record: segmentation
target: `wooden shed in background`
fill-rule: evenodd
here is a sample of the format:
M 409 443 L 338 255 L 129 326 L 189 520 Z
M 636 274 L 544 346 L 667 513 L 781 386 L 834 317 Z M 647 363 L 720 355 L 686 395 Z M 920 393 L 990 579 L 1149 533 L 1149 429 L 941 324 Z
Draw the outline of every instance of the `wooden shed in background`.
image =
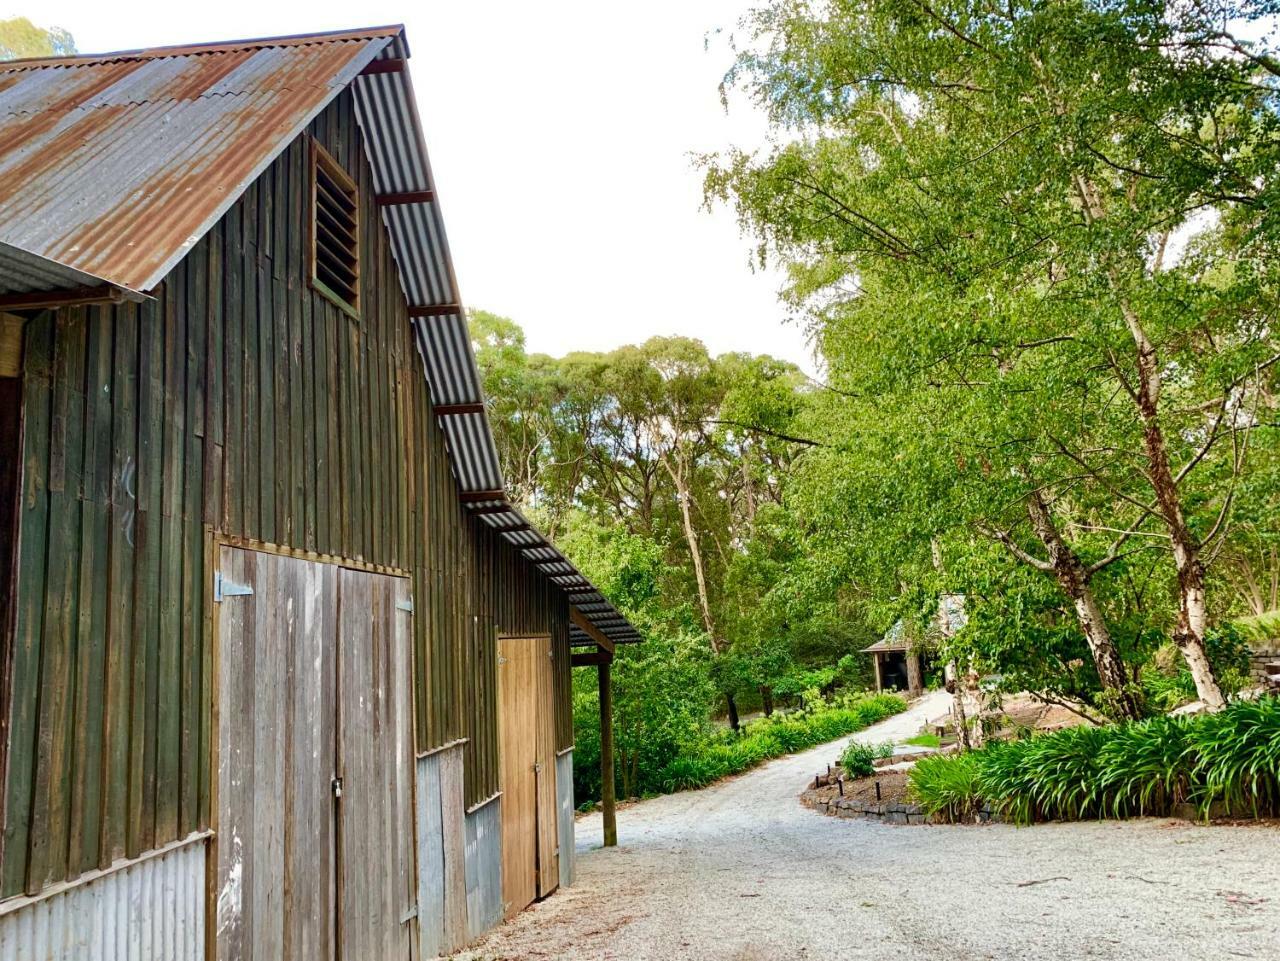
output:
M 0 799 L 0 958 L 114 958 L 408 960 L 456 947 L 573 877 L 571 664 L 586 660 L 606 675 L 614 645 L 640 640 L 631 625 L 506 500 L 410 83 L 403 30 L 391 28 L 0 64 Z

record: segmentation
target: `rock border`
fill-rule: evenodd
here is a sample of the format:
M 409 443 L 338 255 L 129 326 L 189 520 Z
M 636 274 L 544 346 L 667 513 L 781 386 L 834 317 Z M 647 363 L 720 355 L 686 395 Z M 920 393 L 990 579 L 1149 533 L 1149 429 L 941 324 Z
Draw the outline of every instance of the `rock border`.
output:
M 808 799 L 808 806 L 825 815 L 842 818 L 859 818 L 903 825 L 924 824 L 954 824 L 943 816 L 930 816 L 918 805 L 900 802 L 884 804 L 837 797 L 828 800 Z M 976 813 L 973 823 L 1001 823 L 1005 819 L 987 805 Z

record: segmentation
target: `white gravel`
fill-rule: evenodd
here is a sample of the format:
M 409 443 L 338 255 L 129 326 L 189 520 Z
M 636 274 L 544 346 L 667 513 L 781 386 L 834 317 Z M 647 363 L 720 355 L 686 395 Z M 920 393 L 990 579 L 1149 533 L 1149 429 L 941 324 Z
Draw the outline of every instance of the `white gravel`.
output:
M 1093 959 L 1183 961 L 1240 957 L 1280 961 L 1280 830 L 1268 827 L 1207 827 L 1162 820 L 984 827 L 903 827 L 826 817 L 802 807 L 796 798 L 810 777 L 838 755 L 842 741 L 769 764 L 708 789 L 649 800 L 619 810 L 620 847 L 601 850 L 599 816 L 579 818 L 577 884 L 534 906 L 459 957 L 469 959 L 683 959 L 741 961 L 872 958 L 882 961 L 964 959 Z M 902 737 L 945 711 L 945 695 L 930 695 L 910 711 L 856 736 L 869 743 Z

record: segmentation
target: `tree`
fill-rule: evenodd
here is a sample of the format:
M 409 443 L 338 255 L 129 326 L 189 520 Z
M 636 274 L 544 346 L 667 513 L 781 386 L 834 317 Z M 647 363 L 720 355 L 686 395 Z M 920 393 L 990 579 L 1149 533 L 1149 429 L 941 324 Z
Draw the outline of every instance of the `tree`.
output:
M 24 16 L 0 20 L 0 60 L 71 55 L 76 52 L 74 40 L 70 33 L 64 29 L 57 27 L 46 29 L 38 27 Z
M 660 551 L 665 562 L 660 578 L 666 629 L 674 635 L 703 637 L 717 665 L 714 675 L 733 727 L 738 728 L 738 697 L 747 694 L 769 700 L 772 682 L 791 668 L 790 642 L 815 634 L 805 616 L 775 618 L 776 608 L 764 602 L 773 581 L 742 590 L 753 562 L 771 548 L 754 551 L 758 519 L 779 506 L 802 440 L 786 432 L 807 403 L 805 379 L 793 365 L 740 353 L 712 357 L 701 342 L 685 337 L 658 338 L 605 353 L 574 353 L 558 360 L 528 353 L 518 325 L 479 310 L 471 316 L 472 340 L 485 383 L 504 473 L 519 499 L 553 530 L 569 530 L 583 521 L 615 527 Z M 848 631 L 826 624 L 829 641 L 818 655 L 833 662 L 847 652 Z M 776 577 L 782 568 L 761 564 L 755 573 Z
M 1055 578 L 1071 600 L 1104 681 L 1119 667 L 1092 584 L 1100 565 L 1161 545 L 1172 567 L 1176 608 L 1169 627 L 1207 705 L 1223 701 L 1205 650 L 1207 569 L 1224 539 L 1277 352 L 1274 328 L 1275 61 L 1270 51 L 1222 31 L 1220 24 L 1264 16 L 1266 5 L 1070 1 L 1056 4 L 843 0 L 817 7 L 798 0 L 779 0 L 752 17 L 755 45 L 743 53 L 728 80 L 745 86 L 792 137 L 764 157 L 735 154 L 709 163 L 708 191 L 734 201 L 746 226 L 794 271 L 793 297 L 810 304 L 840 391 L 852 393 L 912 381 L 946 399 L 942 419 L 972 432 L 984 412 L 1010 429 L 986 432 L 993 447 L 962 444 L 997 489 L 1014 481 L 1037 554 L 994 516 L 981 525 L 1025 564 Z M 841 378 L 840 363 L 869 351 L 883 376 L 867 385 Z M 1114 538 L 1098 550 L 1091 541 L 1104 532 Z

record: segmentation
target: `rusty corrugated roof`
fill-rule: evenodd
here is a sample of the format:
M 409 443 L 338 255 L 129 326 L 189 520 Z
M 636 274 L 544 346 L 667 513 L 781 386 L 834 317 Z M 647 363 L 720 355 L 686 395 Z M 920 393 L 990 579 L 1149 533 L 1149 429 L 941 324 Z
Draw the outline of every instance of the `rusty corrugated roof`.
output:
M 589 622 L 615 643 L 635 643 L 641 636 L 620 612 L 506 499 L 479 497 L 503 491 L 496 445 L 485 412 L 470 409 L 484 400 L 408 70 L 362 72 L 376 59 L 408 59 L 408 49 L 401 26 L 342 32 L 0 63 L 0 293 L 22 293 L 98 282 L 141 293 L 156 285 L 323 108 L 351 85 L 377 194 L 431 191 L 431 199 L 382 210 L 411 312 L 434 406 L 460 408 L 441 419 L 455 477 L 470 509 L 563 591 Z M 574 645 L 594 643 L 576 624 L 569 633 Z
M 0 63 L 0 241 L 120 287 L 141 292 L 154 286 L 336 94 L 388 45 L 401 41 L 401 27 L 352 32 Z

